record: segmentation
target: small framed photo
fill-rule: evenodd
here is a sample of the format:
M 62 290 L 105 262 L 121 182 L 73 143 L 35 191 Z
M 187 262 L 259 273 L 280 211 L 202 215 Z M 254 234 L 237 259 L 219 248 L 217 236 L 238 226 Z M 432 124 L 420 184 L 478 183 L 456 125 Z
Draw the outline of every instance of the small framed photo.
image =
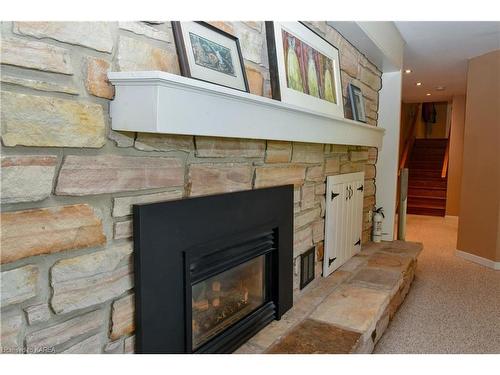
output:
M 281 22 L 267 21 L 266 26 L 266 34 L 270 67 L 271 86 L 274 100 L 275 99 L 323 114 L 339 117 L 344 117 L 344 112 L 341 85 L 339 58 L 338 50 L 326 40 L 302 23 L 298 22 Z
M 182 75 L 200 80 L 243 91 L 249 92 L 248 84 L 239 42 L 238 38 L 215 27 L 205 22 L 171 22 Z
M 365 104 L 361 89 L 354 85 L 349 83 L 348 89 L 350 102 L 353 115 L 353 120 L 367 123 L 366 122 L 365 108 Z

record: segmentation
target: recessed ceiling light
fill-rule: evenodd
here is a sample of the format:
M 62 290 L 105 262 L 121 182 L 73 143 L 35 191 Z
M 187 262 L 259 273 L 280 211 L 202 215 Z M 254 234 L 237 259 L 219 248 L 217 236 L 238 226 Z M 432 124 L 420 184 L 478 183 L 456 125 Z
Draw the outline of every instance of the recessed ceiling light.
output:
M 410 69 L 406 69 L 405 72 L 407 74 L 411 73 L 413 71 Z
M 431 93 L 427 93 L 426 96 L 431 96 Z
M 422 82 L 418 82 L 417 81 L 416 86 L 421 86 L 422 84 Z
M 443 86 L 437 86 L 436 89 L 438 91 L 444 91 L 445 89 L 445 87 Z

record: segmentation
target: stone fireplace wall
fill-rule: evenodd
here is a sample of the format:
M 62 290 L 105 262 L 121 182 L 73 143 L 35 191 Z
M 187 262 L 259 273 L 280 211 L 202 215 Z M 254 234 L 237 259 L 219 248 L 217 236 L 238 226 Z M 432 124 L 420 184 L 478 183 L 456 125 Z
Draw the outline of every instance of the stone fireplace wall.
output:
M 297 262 L 300 254 L 314 246 L 317 254 L 317 277 L 321 276 L 324 230 L 325 176 L 364 170 L 366 174 L 363 231 L 363 242 L 368 241 L 371 225 L 369 211 L 375 203 L 376 149 L 349 145 L 311 144 L 273 141 L 161 135 L 115 132 L 110 129 L 109 104 L 115 91 L 106 79 L 106 71 L 163 70 L 180 74 L 170 22 L 95 22 L 91 23 L 53 22 L 3 22 L 2 27 L 1 81 L 2 131 L 1 347 L 4 352 L 112 353 L 134 352 L 131 204 L 158 201 L 292 183 L 295 187 L 295 220 L 294 253 Z M 339 49 L 344 100 L 347 104 L 347 82 L 353 82 L 363 90 L 369 124 L 376 126 L 381 72 L 325 22 L 311 22 L 311 26 Z M 271 96 L 264 26 L 262 22 L 213 22 L 216 26 L 239 37 L 252 94 Z M 298 287 L 300 275 L 295 274 L 295 297 L 300 298 Z M 351 117 L 350 108 L 346 105 L 346 117 Z

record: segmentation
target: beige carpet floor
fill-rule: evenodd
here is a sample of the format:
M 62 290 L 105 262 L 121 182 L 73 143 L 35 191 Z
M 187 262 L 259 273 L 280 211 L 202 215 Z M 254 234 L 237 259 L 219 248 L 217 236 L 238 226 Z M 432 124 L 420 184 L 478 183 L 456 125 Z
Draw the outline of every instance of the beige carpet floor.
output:
M 453 217 L 446 218 L 414 215 L 408 215 L 407 226 L 407 240 L 423 242 L 424 248 L 418 259 L 416 277 L 408 295 L 375 349 L 374 353 L 500 353 L 500 271 L 495 271 L 455 256 L 457 228 L 457 219 Z

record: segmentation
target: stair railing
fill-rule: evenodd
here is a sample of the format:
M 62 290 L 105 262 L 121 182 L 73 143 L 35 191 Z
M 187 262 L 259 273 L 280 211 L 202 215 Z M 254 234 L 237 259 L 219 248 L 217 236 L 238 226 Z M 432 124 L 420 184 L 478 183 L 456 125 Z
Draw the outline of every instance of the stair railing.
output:
M 416 131 L 419 114 L 421 113 L 421 108 L 422 104 L 419 104 L 415 113 L 411 127 L 408 133 L 408 135 L 403 151 L 400 162 L 398 174 L 401 174 L 402 169 L 406 167 L 409 157 L 409 155 L 413 147 L 416 137 Z
M 450 140 L 451 138 L 451 130 L 450 128 L 450 133 L 448 137 L 447 144 L 443 161 L 441 173 L 441 178 L 446 178 L 448 169 L 449 161 Z

